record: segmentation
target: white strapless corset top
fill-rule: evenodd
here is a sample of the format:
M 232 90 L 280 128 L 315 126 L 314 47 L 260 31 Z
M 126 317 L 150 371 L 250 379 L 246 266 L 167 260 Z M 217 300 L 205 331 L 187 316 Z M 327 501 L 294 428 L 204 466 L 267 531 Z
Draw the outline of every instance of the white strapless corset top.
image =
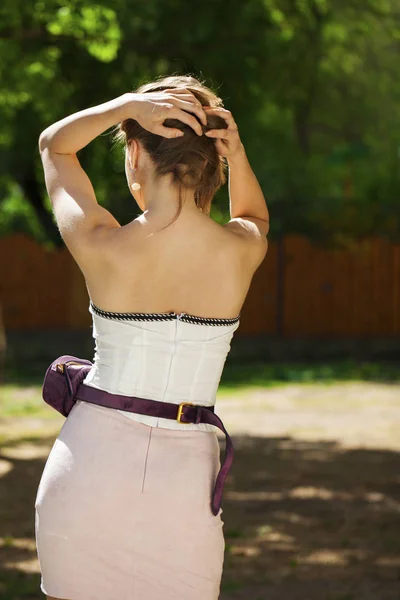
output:
M 92 367 L 84 380 L 84 384 L 114 393 L 178 404 L 185 402 L 206 406 L 215 406 L 216 395 L 226 358 L 231 346 L 231 340 L 240 320 L 240 315 L 231 319 L 204 318 L 183 313 L 117 313 L 103 311 L 91 302 L 89 308 L 93 321 L 93 336 L 95 340 L 95 354 Z M 126 417 L 151 426 L 173 429 L 215 431 L 216 427 L 205 423 L 193 424 L 181 424 L 173 420 L 119 410 Z

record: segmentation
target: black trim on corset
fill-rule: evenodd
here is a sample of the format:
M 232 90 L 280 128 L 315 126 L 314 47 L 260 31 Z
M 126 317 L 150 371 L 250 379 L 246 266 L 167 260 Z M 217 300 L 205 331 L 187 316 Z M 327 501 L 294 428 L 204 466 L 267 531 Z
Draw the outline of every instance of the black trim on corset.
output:
M 215 318 L 201 317 L 184 313 L 181 316 L 173 312 L 167 313 L 128 313 L 105 311 L 96 306 L 92 301 L 90 305 L 96 314 L 105 318 L 132 321 L 130 320 L 147 321 L 159 321 L 174 320 L 179 316 L 179 320 L 195 324 L 216 325 L 231 325 L 238 322 L 240 319 L 240 313 L 237 317 L 231 318 Z

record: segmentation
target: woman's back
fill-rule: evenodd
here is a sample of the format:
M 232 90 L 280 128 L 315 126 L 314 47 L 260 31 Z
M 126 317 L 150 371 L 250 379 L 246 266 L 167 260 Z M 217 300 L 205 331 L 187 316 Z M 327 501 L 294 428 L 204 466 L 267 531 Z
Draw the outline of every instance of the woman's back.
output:
M 240 311 L 255 265 L 248 265 L 236 235 L 204 215 L 183 210 L 176 222 L 164 230 L 151 235 L 164 224 L 160 219 L 142 216 L 113 238 L 108 248 L 104 248 L 107 260 L 99 260 L 95 271 L 87 273 L 88 288 L 92 301 L 90 308 L 93 320 L 93 334 L 96 344 L 94 364 L 83 383 L 113 393 L 175 403 L 188 402 L 205 406 L 215 406 L 217 390 L 232 338 L 240 322 Z M 213 432 L 213 426 L 206 424 L 180 424 L 175 421 L 120 410 L 129 418 L 148 425 L 171 429 L 194 429 Z
M 91 253 L 86 265 L 83 257 L 83 268 L 90 296 L 95 305 L 107 311 L 120 312 L 181 312 L 206 317 L 232 318 L 239 315 L 255 271 L 259 264 L 250 259 L 242 240 L 228 226 L 223 227 L 201 212 L 183 209 L 177 220 L 165 229 L 158 231 L 170 221 L 173 215 L 155 216 L 142 215 L 117 232 L 94 261 Z

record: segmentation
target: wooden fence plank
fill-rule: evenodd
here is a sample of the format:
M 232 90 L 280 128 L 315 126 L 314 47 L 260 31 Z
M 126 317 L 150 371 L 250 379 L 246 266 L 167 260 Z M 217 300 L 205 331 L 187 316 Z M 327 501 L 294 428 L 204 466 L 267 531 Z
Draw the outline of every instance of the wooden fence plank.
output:
M 316 246 L 302 236 L 286 236 L 283 242 L 283 265 L 280 273 L 279 249 L 277 244 L 271 243 L 266 257 L 254 275 L 248 296 L 242 310 L 238 334 L 277 335 L 280 311 L 282 315 L 283 335 L 287 337 L 387 337 L 400 335 L 400 246 L 379 238 L 371 238 L 342 249 L 328 249 Z M 0 240 L 0 302 L 3 308 L 3 319 L 7 330 L 51 329 L 87 329 L 92 325 L 88 308 L 89 300 L 83 276 L 67 250 L 48 251 L 26 236 L 18 234 Z M 279 293 L 278 284 L 279 278 L 283 278 L 283 306 L 278 306 Z

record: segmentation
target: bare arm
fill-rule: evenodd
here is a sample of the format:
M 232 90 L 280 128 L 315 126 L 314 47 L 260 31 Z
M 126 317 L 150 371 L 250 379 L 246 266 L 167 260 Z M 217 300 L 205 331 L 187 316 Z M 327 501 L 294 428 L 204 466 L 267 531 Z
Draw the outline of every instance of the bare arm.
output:
M 205 134 L 215 139 L 216 148 L 219 154 L 227 159 L 229 167 L 229 191 L 231 220 L 224 226 L 238 235 L 247 242 L 246 246 L 251 250 L 256 262 L 261 262 L 265 256 L 268 245 L 266 238 L 269 230 L 269 213 L 262 190 L 249 162 L 243 145 L 240 138 L 237 126 L 230 112 L 221 108 L 216 108 L 209 110 L 224 119 L 228 125 L 227 129 L 217 129 L 209 131 Z
M 41 153 L 46 149 L 57 154 L 72 155 L 76 153 L 87 145 L 99 135 L 128 116 L 132 98 L 132 94 L 124 94 L 116 98 L 96 106 L 79 111 L 60 120 L 51 125 L 41 133 L 39 140 L 39 149 Z
M 115 124 L 126 115 L 129 104 L 129 95 L 125 94 L 117 98 L 103 104 L 74 113 L 52 124 L 42 132 L 39 138 L 39 149 L 43 167 L 46 186 L 58 228 L 68 248 L 76 258 L 89 249 L 93 251 L 97 250 L 97 242 L 102 242 L 107 235 L 121 227 L 110 212 L 98 204 L 91 181 L 82 167 L 76 154 L 96 137 Z
M 181 134 L 181 130 L 165 127 L 163 124 L 166 118 L 176 118 L 194 127 L 199 134 L 203 133 L 200 124 L 191 113 L 196 113 L 203 121 L 207 119 L 201 107 L 196 105 L 194 96 L 184 89 L 171 92 L 141 94 L 127 93 L 105 103 L 72 114 L 46 128 L 39 137 L 39 148 L 43 165 L 46 185 L 58 227 L 63 238 L 74 257 L 98 253 L 99 248 L 103 250 L 105 241 L 121 227 L 109 211 L 98 204 L 90 179 L 82 168 L 76 154 L 96 137 L 123 119 L 134 118 L 146 129 L 162 136 L 171 138 Z
M 126 93 L 114 99 L 96 106 L 75 113 L 51 125 L 41 133 L 39 140 L 39 148 L 41 152 L 46 149 L 59 154 L 75 154 L 103 132 L 124 119 L 131 118 L 138 120 L 143 127 L 156 134 L 171 138 L 183 134 L 180 130 L 163 126 L 163 121 L 168 118 L 176 118 L 193 127 L 198 134 L 202 134 L 201 127 L 193 116 L 183 111 L 190 111 L 198 115 L 202 121 L 207 121 L 202 108 L 193 103 L 193 95 L 185 90 L 171 90 L 170 94 L 163 92 L 147 94 Z
M 241 147 L 232 157 L 227 157 L 229 168 L 229 187 L 230 209 L 231 218 L 244 218 L 251 217 L 262 222 L 258 225 L 262 234 L 267 235 L 269 228 L 269 213 L 262 190 L 249 162 L 243 144 Z

